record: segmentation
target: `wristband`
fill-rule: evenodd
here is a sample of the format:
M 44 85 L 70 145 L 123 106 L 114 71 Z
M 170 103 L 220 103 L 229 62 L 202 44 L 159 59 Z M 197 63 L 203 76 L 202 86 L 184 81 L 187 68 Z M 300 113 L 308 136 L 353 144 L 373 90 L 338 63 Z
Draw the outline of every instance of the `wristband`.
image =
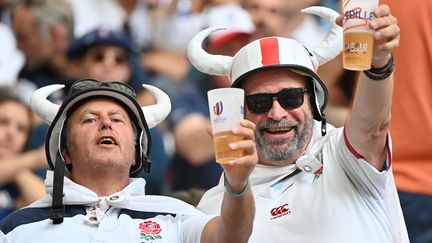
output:
M 373 80 L 377 80 L 377 81 L 386 79 L 387 78 L 392 74 L 395 68 L 394 63 L 394 59 L 392 54 L 391 57 L 388 63 L 384 66 L 380 68 L 372 68 L 363 72 L 369 79 Z
M 250 186 L 250 180 L 248 177 L 247 183 L 241 192 L 238 193 L 233 191 L 232 190 L 229 186 L 229 184 L 226 178 L 225 173 L 224 175 L 224 187 L 226 192 L 232 197 L 234 197 L 234 198 L 243 196 L 247 191 Z

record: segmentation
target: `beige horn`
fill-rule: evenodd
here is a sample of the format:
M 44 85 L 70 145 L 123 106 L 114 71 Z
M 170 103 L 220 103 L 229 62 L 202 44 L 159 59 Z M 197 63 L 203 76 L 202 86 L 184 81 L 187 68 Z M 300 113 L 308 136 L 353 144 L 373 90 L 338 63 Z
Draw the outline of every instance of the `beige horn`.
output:
M 170 99 L 166 93 L 152 85 L 147 85 L 143 84 L 142 86 L 149 91 L 155 96 L 157 104 L 153 105 L 142 107 L 143 112 L 149 128 L 153 128 L 154 127 L 163 121 L 169 114 L 171 110 L 171 104 Z
M 336 24 L 336 19 L 340 14 L 333 10 L 325 7 L 314 6 L 310 7 L 300 10 L 304 13 L 312 14 L 317 15 L 327 20 L 331 24 L 329 36 L 324 40 L 312 50 L 312 53 L 320 65 L 322 65 L 336 57 L 343 49 L 343 28 Z
M 190 61 L 192 65 L 196 67 L 200 71 L 212 75 L 217 75 L 224 76 L 229 74 L 233 60 L 233 57 L 220 55 L 215 55 L 207 53 L 202 47 L 203 41 L 212 33 L 219 30 L 223 30 L 225 28 L 216 27 L 213 27 L 202 30 L 193 37 L 188 46 L 187 50 L 187 54 Z
M 57 84 L 53 84 L 48 86 L 42 87 L 35 91 L 30 98 L 30 103 L 32 110 L 48 124 L 51 124 L 55 117 L 58 111 L 60 106 L 53 103 L 46 98 L 60 89 L 64 88 L 64 85 Z

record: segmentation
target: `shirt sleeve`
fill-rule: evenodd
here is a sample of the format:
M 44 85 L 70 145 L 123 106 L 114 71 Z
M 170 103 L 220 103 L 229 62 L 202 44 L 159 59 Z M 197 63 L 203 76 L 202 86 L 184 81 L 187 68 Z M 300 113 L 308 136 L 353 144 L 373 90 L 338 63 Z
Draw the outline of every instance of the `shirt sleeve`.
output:
M 341 129 L 338 136 L 336 147 L 337 160 L 344 171 L 357 190 L 361 193 L 372 197 L 376 199 L 380 198 L 384 198 L 387 196 L 388 190 L 392 183 L 391 158 L 391 140 L 388 134 L 386 147 L 387 151 L 387 157 L 384 168 L 381 172 L 375 168 L 359 154 L 354 149 L 350 144 L 345 134 L 345 130 Z
M 202 215 L 187 216 L 183 216 L 181 223 L 180 229 L 181 241 L 183 243 L 200 243 L 203 230 L 206 225 L 215 215 L 206 215 L 202 214 Z

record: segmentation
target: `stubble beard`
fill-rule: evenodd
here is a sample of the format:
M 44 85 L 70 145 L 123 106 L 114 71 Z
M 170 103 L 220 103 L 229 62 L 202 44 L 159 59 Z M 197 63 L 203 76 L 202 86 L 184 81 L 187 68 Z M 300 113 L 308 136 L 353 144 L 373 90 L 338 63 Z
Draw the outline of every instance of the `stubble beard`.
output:
M 313 119 L 311 115 L 306 115 L 304 122 L 295 121 L 291 121 L 287 119 L 284 119 L 280 121 L 268 120 L 258 123 L 255 133 L 258 153 L 261 157 L 273 164 L 282 165 L 290 164 L 295 162 L 296 157 L 301 149 L 305 148 L 307 142 L 309 141 L 312 134 L 313 126 Z M 269 139 L 264 136 L 265 130 L 264 128 L 275 127 L 285 127 L 288 126 L 293 126 L 294 136 L 289 138 L 273 139 Z

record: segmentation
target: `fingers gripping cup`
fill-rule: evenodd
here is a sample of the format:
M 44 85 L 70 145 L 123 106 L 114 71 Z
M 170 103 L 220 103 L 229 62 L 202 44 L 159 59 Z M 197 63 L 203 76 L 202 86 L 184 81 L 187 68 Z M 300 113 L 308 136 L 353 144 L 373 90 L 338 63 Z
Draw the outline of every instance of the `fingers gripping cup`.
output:
M 374 42 L 373 35 L 373 30 L 369 28 L 369 21 L 374 18 L 373 10 L 378 6 L 378 0 L 343 0 L 342 5 L 343 15 L 344 13 L 343 22 L 344 39 L 343 60 L 343 68 L 351 70 L 367 70 L 371 68 L 372 55 Z
M 240 120 L 244 118 L 244 93 L 243 89 L 235 88 L 221 88 L 208 91 L 208 96 L 210 115 L 211 120 L 214 144 L 216 160 L 219 163 L 226 163 L 244 155 L 244 150 L 233 150 L 227 146 L 232 142 L 243 140 L 243 136 L 236 135 L 231 132 L 232 128 L 239 126 Z

